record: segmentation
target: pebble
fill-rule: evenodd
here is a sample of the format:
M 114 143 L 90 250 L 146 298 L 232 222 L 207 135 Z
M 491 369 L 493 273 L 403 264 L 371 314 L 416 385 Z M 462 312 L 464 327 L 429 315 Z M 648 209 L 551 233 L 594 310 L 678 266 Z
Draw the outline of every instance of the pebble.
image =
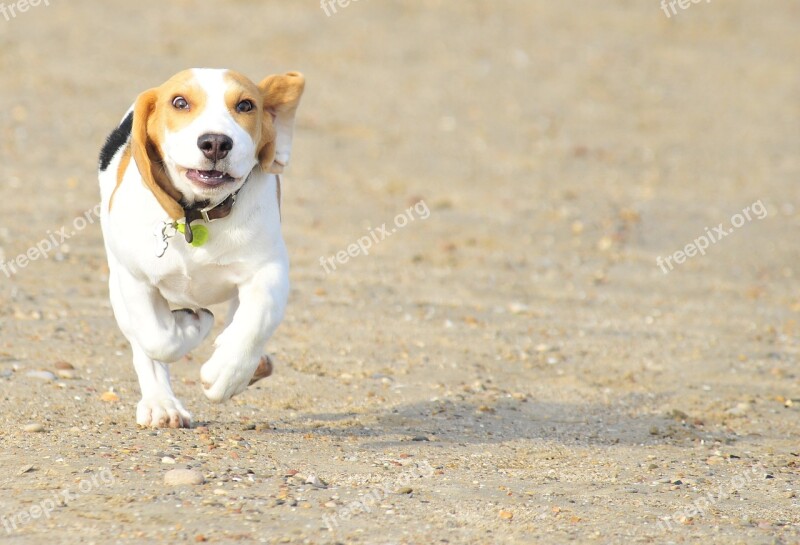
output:
M 499 517 L 504 520 L 511 521 L 513 518 L 513 513 L 509 511 L 502 510 L 499 514 Z
M 119 396 L 115 393 L 111 391 L 108 391 L 101 394 L 100 398 L 102 401 L 109 402 L 115 402 L 120 400 Z
M 44 430 L 44 426 L 40 423 L 32 423 L 24 426 L 22 428 L 23 431 L 33 433 L 39 432 L 43 432 Z
M 305 484 L 311 484 L 313 487 L 323 489 L 327 488 L 327 484 L 315 475 L 311 475 L 305 480 Z
M 186 469 L 174 469 L 167 472 L 164 476 L 164 481 L 166 485 L 178 486 L 185 485 L 197 485 L 202 484 L 206 481 L 201 471 Z
M 161 458 L 161 463 L 166 464 L 174 464 L 177 462 L 176 461 L 173 457 L 167 456 L 165 456 Z
M 73 370 L 75 369 L 73 365 L 67 362 L 63 361 L 59 361 L 55 362 L 54 367 L 58 370 Z
M 430 440 L 427 436 L 421 435 L 417 435 L 412 438 L 412 441 L 419 442 L 426 441 L 430 441 Z
M 40 380 L 47 381 L 51 381 L 55 380 L 56 376 L 52 372 L 40 370 L 33 370 L 26 373 L 26 376 Z
M 411 494 L 413 491 L 414 490 L 410 487 L 401 487 L 397 492 L 397 494 Z
M 58 377 L 65 379 L 74 379 L 76 375 L 74 371 L 73 370 L 63 369 L 59 369 L 61 370 L 57 370 L 57 373 Z
M 749 403 L 739 403 L 734 407 L 727 409 L 726 413 L 733 416 L 744 416 L 750 412 L 751 406 Z

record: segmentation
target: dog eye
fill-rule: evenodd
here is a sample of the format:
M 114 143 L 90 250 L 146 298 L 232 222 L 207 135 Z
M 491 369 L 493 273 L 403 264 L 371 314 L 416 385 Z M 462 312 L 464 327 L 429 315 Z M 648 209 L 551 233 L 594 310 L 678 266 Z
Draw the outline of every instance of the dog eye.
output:
M 254 109 L 254 105 L 252 101 L 248 100 L 243 100 L 238 103 L 236 107 L 236 111 L 240 113 L 246 113 L 251 111 Z
M 172 104 L 176 109 L 187 110 L 189 109 L 189 104 L 187 100 L 184 98 L 179 96 L 174 98 Z

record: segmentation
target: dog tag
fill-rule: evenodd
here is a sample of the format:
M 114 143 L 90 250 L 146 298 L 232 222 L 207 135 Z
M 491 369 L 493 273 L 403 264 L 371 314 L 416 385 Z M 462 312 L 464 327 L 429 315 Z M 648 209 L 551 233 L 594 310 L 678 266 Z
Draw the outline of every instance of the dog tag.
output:
M 190 244 L 194 247 L 199 247 L 204 245 L 209 240 L 209 233 L 208 228 L 201 224 L 196 225 L 192 225 L 191 230 L 194 235 Z M 179 223 L 176 228 L 178 232 L 185 233 L 186 227 L 184 223 Z
M 173 236 L 174 236 L 176 231 L 174 223 L 164 222 L 158 222 L 155 227 L 153 234 L 155 238 L 155 254 L 158 259 L 163 256 L 168 246 L 168 239 Z

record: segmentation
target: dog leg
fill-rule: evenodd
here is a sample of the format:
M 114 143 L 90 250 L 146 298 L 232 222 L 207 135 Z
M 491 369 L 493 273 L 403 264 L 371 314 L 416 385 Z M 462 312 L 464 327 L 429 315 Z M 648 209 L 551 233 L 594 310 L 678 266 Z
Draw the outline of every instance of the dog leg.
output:
M 175 396 L 170 385 L 169 369 L 167 365 L 149 358 L 140 347 L 132 343 L 134 367 L 137 373 L 142 394 L 142 398 L 137 405 L 136 420 L 138 425 L 145 427 L 161 428 L 165 427 L 176 428 L 191 428 L 192 416 Z
M 201 369 L 201 378 L 206 396 L 212 401 L 221 402 L 245 390 L 249 384 L 260 364 L 264 346 L 282 320 L 289 290 L 288 279 L 288 265 L 285 260 L 278 263 L 273 263 L 258 271 L 251 280 L 239 287 L 239 298 L 240 304 L 230 324 L 216 339 L 214 353 Z
M 238 294 L 230 300 L 229 305 L 224 324 L 225 327 L 228 327 L 231 323 L 239 307 L 240 301 L 239 303 L 239 298 Z
M 138 343 L 136 337 L 137 327 L 142 324 L 134 322 L 125 301 L 120 285 L 120 280 L 115 270 L 111 269 L 109 284 L 111 304 L 119 326 L 131 345 L 133 354 L 133 360 L 143 399 L 137 404 L 136 424 L 147 427 L 191 427 L 191 416 L 174 394 L 171 387 L 168 367 L 160 361 L 154 361 Z M 185 311 L 177 311 L 178 320 L 193 320 L 192 314 Z
M 116 285 L 118 303 L 111 302 L 116 311 L 118 306 L 124 308 L 131 326 L 126 334 L 130 339 L 135 340 L 149 358 L 160 362 L 171 363 L 183 357 L 200 344 L 208 336 L 213 326 L 214 320 L 213 313 L 203 308 L 197 312 L 187 309 L 170 311 L 168 304 L 157 290 L 121 272 L 117 272 L 110 281 Z

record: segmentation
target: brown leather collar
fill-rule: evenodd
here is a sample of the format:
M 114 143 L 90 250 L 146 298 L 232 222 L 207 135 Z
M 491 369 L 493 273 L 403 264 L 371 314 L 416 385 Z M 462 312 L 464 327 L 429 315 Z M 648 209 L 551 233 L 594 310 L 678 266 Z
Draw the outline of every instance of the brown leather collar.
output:
M 212 208 L 203 207 L 203 203 L 193 205 L 189 207 L 184 207 L 185 221 L 186 227 L 184 231 L 185 239 L 187 243 L 193 242 L 193 234 L 191 224 L 194 220 L 203 219 L 206 223 L 219 219 L 225 218 L 231 213 L 236 200 L 236 196 L 242 188 L 237 191 L 229 195 L 224 201 Z

